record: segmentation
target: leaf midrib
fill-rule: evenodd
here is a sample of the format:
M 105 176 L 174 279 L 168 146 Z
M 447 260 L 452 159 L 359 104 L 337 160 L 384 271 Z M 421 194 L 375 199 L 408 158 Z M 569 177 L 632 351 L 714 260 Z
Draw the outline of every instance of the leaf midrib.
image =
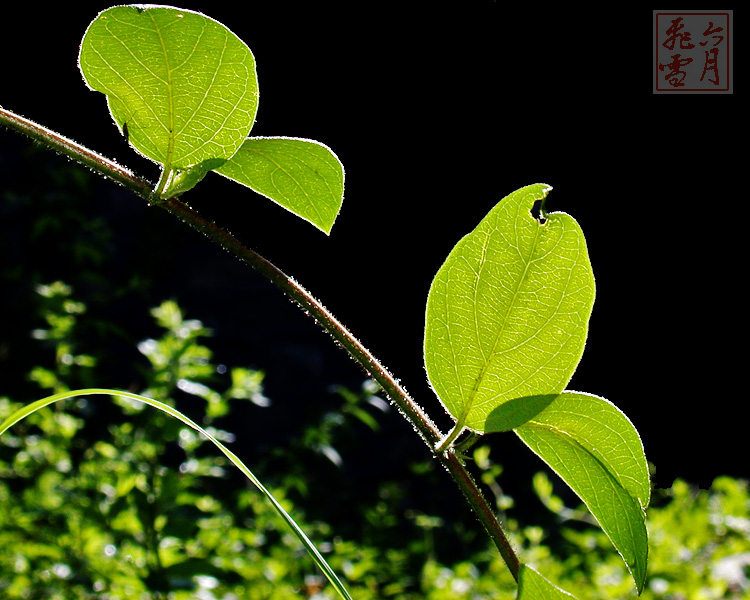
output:
M 566 439 L 570 445 L 575 447 L 593 459 L 622 492 L 626 496 L 633 500 L 635 507 L 641 508 L 640 500 L 635 496 L 623 485 L 618 476 L 608 464 L 590 450 L 583 444 L 571 433 L 556 426 L 536 421 L 532 419 L 522 426 L 533 430 L 535 428 L 544 431 L 553 433 L 561 438 Z M 581 471 L 585 472 L 594 497 L 598 503 L 602 503 L 597 492 L 597 487 L 591 478 L 588 470 L 581 466 Z M 581 498 L 584 502 L 594 518 L 597 518 L 588 502 L 581 495 Z M 631 534 L 630 539 L 635 538 Z M 609 533 L 605 531 L 609 538 Z M 579 496 L 578 492 L 574 490 Z M 637 555 L 635 559 L 637 562 Z
M 174 147 L 175 135 L 174 131 L 175 127 L 175 119 L 174 98 L 172 76 L 172 70 L 165 44 L 161 31 L 151 11 L 147 12 L 157 34 L 161 45 L 166 67 L 166 82 L 168 95 L 169 115 L 168 143 L 164 166 L 164 171 L 167 172 L 172 169 L 172 160 L 174 152 Z
M 612 427 L 608 423 L 595 420 L 590 414 L 583 411 L 578 413 L 571 411 L 557 411 L 550 408 L 544 413 L 548 415 L 561 414 L 569 417 L 574 416 L 577 420 L 576 426 L 583 422 L 592 423 L 595 427 L 604 428 L 619 440 L 619 444 L 628 449 L 625 460 L 632 460 L 637 462 L 637 457 L 629 451 L 630 444 L 622 432 Z M 649 500 L 648 496 L 641 497 L 641 493 L 637 491 L 631 491 L 630 486 L 624 485 L 623 480 L 633 481 L 633 487 L 641 487 L 636 476 L 626 472 L 618 472 L 608 467 L 606 462 L 602 459 L 596 447 L 590 449 L 579 442 L 577 443 L 598 460 L 600 464 L 612 473 L 623 488 L 633 497 L 637 500 L 639 505 L 645 509 Z M 528 424 L 559 431 L 574 440 L 586 437 L 579 429 L 564 430 L 550 424 L 534 420 L 530 420 Z
M 512 298 L 507 307 L 502 324 L 495 337 L 492 348 L 487 359 L 482 352 L 484 361 L 464 408 L 456 424 L 463 426 L 476 400 L 477 394 L 492 359 L 496 354 L 496 348 L 504 331 L 511 311 L 519 294 L 520 289 L 526 277 L 531 264 L 534 260 L 533 256 L 539 242 L 541 230 L 544 225 L 539 225 L 536 229 L 535 236 L 528 257 L 524 262 L 525 266 L 522 275 L 518 279 Z M 475 277 L 477 283 L 486 262 L 486 248 L 491 236 L 491 232 L 487 236 L 483 245 L 480 267 Z M 482 346 L 479 342 L 479 327 L 477 319 L 477 312 L 476 291 L 479 285 L 475 285 L 474 308 L 475 331 L 480 351 Z M 516 230 L 516 247 L 518 247 L 518 235 Z
M 306 198 L 308 206 L 312 208 L 319 222 L 324 220 L 323 214 L 322 216 L 319 208 L 312 200 L 309 193 L 299 183 L 296 178 L 292 176 L 290 172 L 268 154 L 249 146 L 246 151 L 259 155 L 273 164 L 276 168 L 287 176 L 287 178 L 293 182 L 295 187 L 299 189 Z M 300 163 L 305 168 L 309 168 L 305 163 L 293 155 L 291 155 L 293 159 Z M 274 184 L 274 188 L 281 194 L 281 190 Z M 330 188 L 326 181 L 326 186 L 330 194 Z

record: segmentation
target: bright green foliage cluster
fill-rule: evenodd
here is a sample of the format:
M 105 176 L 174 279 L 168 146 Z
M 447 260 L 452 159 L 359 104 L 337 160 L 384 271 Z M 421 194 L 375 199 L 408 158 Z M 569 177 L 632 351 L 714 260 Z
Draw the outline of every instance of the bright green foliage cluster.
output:
M 718 477 L 709 490 L 699 490 L 678 479 L 670 490 L 659 490 L 657 505 L 648 510 L 649 548 L 649 576 L 640 598 L 648 600 L 743 600 L 750 595 L 750 488 L 747 481 Z M 580 600 L 635 600 L 636 596 L 628 571 L 604 534 L 590 523 L 590 514 L 584 510 L 567 508 L 547 491 L 544 499 L 554 506 L 561 520 L 581 519 L 575 526 L 563 526 L 561 532 L 566 549 L 565 556 L 556 556 L 548 544 L 554 542 L 554 535 L 537 527 L 519 527 L 515 520 L 510 522 L 515 543 L 533 565 L 549 579 L 562 588 L 575 591 Z M 468 561 L 450 566 L 431 563 L 425 566 L 425 590 L 434 589 L 424 597 L 434 600 L 488 600 L 498 598 L 513 598 L 514 584 L 492 551 L 488 551 Z M 535 479 L 550 482 L 541 472 Z
M 691 599 L 707 600 L 724 599 L 741 600 L 750 594 L 750 492 L 748 482 L 719 476 L 709 490 L 699 490 L 678 479 L 669 490 L 658 490 L 657 506 L 648 510 L 649 546 L 649 577 L 642 598 L 649 600 L 663 599 L 668 600 Z M 579 551 L 565 562 L 563 576 L 579 585 L 588 582 L 586 599 L 635 598 L 629 586 L 627 573 L 606 549 L 606 539 L 595 530 L 578 531 L 564 528 L 563 535 Z
M 61 282 L 55 282 L 49 285 L 39 285 L 37 291 L 42 300 L 41 315 L 48 328 L 39 328 L 30 332 L 33 338 L 45 341 L 54 347 L 54 369 L 39 366 L 33 367 L 28 377 L 42 388 L 57 393 L 70 390 L 66 382 L 74 370 L 85 380 L 87 369 L 96 366 L 96 361 L 92 356 L 76 353 L 76 344 L 73 334 L 79 317 L 85 313 L 86 309 L 85 305 L 70 298 L 72 291 L 70 287 Z
M 105 94 L 112 117 L 127 140 L 138 152 L 162 166 L 162 175 L 154 194 L 156 201 L 175 197 L 191 189 L 213 170 L 263 195 L 329 234 L 341 207 L 344 189 L 344 168 L 330 148 L 316 141 L 285 137 L 247 137 L 255 121 L 259 98 L 255 61 L 249 47 L 224 25 L 198 12 L 157 5 L 114 6 L 100 13 L 87 30 L 81 44 L 79 66 L 88 87 Z
M 750 595 L 750 484 L 746 481 L 718 476 L 709 490 L 698 489 L 682 480 L 676 480 L 669 490 L 656 490 L 654 505 L 646 512 L 649 535 L 649 572 L 641 598 L 649 600 L 743 600 Z M 522 526 L 512 517 L 513 500 L 503 493 L 498 481 L 503 469 L 489 460 L 487 446 L 474 450 L 474 457 L 485 473 L 483 479 L 495 493 L 496 504 L 503 514 L 510 515 L 505 521 L 512 533 L 514 543 L 534 567 L 561 588 L 575 591 L 580 600 L 633 600 L 637 598 L 629 572 L 585 507 L 568 508 L 553 491 L 553 485 L 547 475 L 541 472 L 534 475 L 534 489 L 541 500 L 558 518 L 562 526 L 558 534 L 533 526 Z M 423 572 L 425 596 L 431 600 L 489 600 L 497 598 L 513 598 L 514 583 L 494 551 L 489 549 L 467 561 L 449 566 L 433 562 L 426 564 Z
M 234 516 L 212 497 L 216 492 L 211 482 L 225 476 L 226 460 L 200 452 L 205 440 L 167 416 L 127 401 L 119 401 L 123 410 L 101 437 L 83 428 L 93 400 L 78 399 L 70 405 L 41 408 L 2 437 L 0 545 L 8 550 L 0 558 L 0 592 L 4 598 L 93 598 L 105 590 L 112 597 L 132 598 L 149 590 L 172 589 L 180 578 L 191 578 L 190 564 L 197 561 L 203 574 L 210 575 L 209 563 L 215 556 L 214 548 L 231 540 L 215 532 L 232 523 Z M 199 321 L 183 319 L 175 302 L 166 302 L 152 311 L 158 323 L 167 330 L 162 339 L 142 341 L 140 349 L 153 365 L 146 378 L 149 393 L 169 403 L 178 389 L 206 400 L 204 428 L 221 441 L 232 442 L 234 435 L 211 426 L 213 419 L 229 412 L 229 400 L 239 398 L 264 403 L 261 372 L 238 368 L 230 372 L 231 383 L 222 394 L 209 386 L 216 377 L 210 350 L 198 343 L 198 337 L 210 334 Z M 35 367 L 30 374 L 41 386 L 56 391 L 66 390 L 71 364 L 90 367 L 93 359 L 70 353 L 75 322 L 69 313 L 84 313 L 85 307 L 69 298 L 71 288 L 58 283 L 38 289 L 51 305 L 43 311 L 50 328 L 33 332 L 35 337 L 55 343 L 56 368 Z M 253 490 L 244 490 L 237 498 L 259 516 L 253 532 L 244 530 L 233 542 L 248 545 L 266 530 L 283 527 L 269 505 Z M 180 464 L 164 466 L 164 455 L 170 440 L 179 440 Z M 3 398 L 0 411 L 5 418 L 20 405 Z M 80 437 L 94 438 L 92 446 L 82 447 Z
M 282 600 L 336 597 L 301 544 L 262 495 L 252 487 L 237 490 L 226 461 L 190 429 L 160 413 L 123 400 L 101 432 L 85 425 L 95 402 L 115 406 L 103 399 L 78 399 L 40 409 L 0 437 L 0 596 L 9 600 L 126 599 L 159 600 L 272 598 Z M 336 451 L 337 439 L 356 422 L 377 430 L 381 401 L 369 381 L 360 393 L 340 388 L 341 406 L 324 414 L 287 448 L 276 450 L 286 461 L 272 491 L 320 547 L 332 567 L 343 576 L 356 599 L 443 600 L 514 599 L 517 586 L 493 548 L 446 565 L 434 542 L 445 534 L 443 518 L 399 510 L 404 493 L 395 482 L 382 481 L 372 503 L 360 506 L 363 535 L 358 541 L 342 539 L 330 524 L 305 519 L 304 486 L 312 483 L 310 474 L 295 467 L 301 454 L 319 453 L 335 463 L 347 459 Z M 678 480 L 671 489 L 657 493 L 656 506 L 648 510 L 650 572 L 642 597 L 651 600 L 738 600 L 750 594 L 750 494 L 746 482 L 718 477 L 710 491 L 699 491 Z M 627 568 L 585 508 L 566 508 L 545 474 L 536 474 L 533 485 L 542 502 L 564 522 L 560 536 L 516 521 L 512 501 L 501 489 L 502 467 L 491 462 L 489 445 L 476 447 L 472 455 L 514 541 L 530 565 L 559 587 L 574 591 L 581 600 L 636 598 Z M 204 400 L 202 423 L 214 436 L 230 445 L 236 434 L 211 425 L 216 419 L 230 414 L 237 402 L 270 403 L 263 393 L 261 371 L 233 367 L 220 378 L 209 349 L 198 340 L 211 334 L 199 321 L 184 318 L 175 302 L 165 302 L 151 312 L 164 335 L 138 344 L 148 364 L 141 387 L 169 404 L 181 392 Z M 95 360 L 74 343 L 76 323 L 86 306 L 72 298 L 70 287 L 58 283 L 39 288 L 47 328 L 35 330 L 33 336 L 54 349 L 54 364 L 33 368 L 35 381 L 53 390 L 65 390 L 69 379 L 93 378 Z M 0 419 L 13 412 L 19 403 L 0 398 Z M 417 480 L 430 470 L 427 463 L 412 470 Z M 523 592 L 533 599 L 537 581 L 529 582 Z

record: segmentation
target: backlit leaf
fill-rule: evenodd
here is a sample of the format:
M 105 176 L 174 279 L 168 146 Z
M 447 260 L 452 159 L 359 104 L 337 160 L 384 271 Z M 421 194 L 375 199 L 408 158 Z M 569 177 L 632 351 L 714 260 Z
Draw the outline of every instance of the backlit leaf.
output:
M 564 392 L 533 418 L 515 430 L 518 436 L 558 474 L 584 502 L 623 558 L 633 576 L 639 593 L 644 588 L 648 550 L 645 509 L 650 500 L 650 483 L 648 469 L 640 437 L 632 424 L 622 412 L 605 399 L 576 392 Z
M 79 60 L 80 69 L 88 86 L 107 95 L 108 106 L 115 121 L 123 132 L 127 131 L 131 145 L 146 157 L 171 169 L 186 170 L 196 165 L 203 165 L 204 172 L 232 156 L 249 133 L 256 114 L 258 93 L 254 58 L 248 47 L 225 26 L 199 13 L 170 7 L 150 5 L 115 6 L 100 13 L 87 29 L 81 45 Z
M 517 426 L 545 407 L 555 394 L 562 392 L 579 362 L 585 343 L 595 293 L 594 280 L 583 234 L 575 220 L 564 212 L 544 213 L 543 223 L 532 214 L 535 202 L 543 202 L 551 188 L 541 183 L 517 190 L 497 204 L 472 232 L 459 241 L 433 280 L 427 303 L 424 351 L 425 363 L 430 381 L 442 403 L 459 424 L 481 433 L 507 430 Z M 501 408 L 508 401 L 515 401 L 511 407 Z
M 254 137 L 246 140 L 236 154 L 223 165 L 215 170 L 222 175 L 250 188 L 311 223 L 326 233 L 330 232 L 342 204 L 344 188 L 344 169 L 337 157 L 327 146 L 311 140 L 283 137 Z

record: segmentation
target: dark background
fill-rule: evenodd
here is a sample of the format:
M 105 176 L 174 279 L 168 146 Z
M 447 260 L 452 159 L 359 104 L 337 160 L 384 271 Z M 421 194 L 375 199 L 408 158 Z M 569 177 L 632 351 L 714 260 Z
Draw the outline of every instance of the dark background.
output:
M 421 357 L 424 308 L 430 281 L 454 244 L 506 194 L 536 181 L 553 185 L 547 208 L 573 214 L 585 232 L 598 286 L 587 349 L 569 388 L 598 394 L 611 400 L 632 419 L 656 468 L 655 485 L 667 488 L 678 475 L 707 487 L 717 474 L 750 477 L 746 456 L 747 400 L 745 387 L 744 304 L 740 299 L 745 221 L 739 166 L 739 95 L 652 95 L 652 9 L 557 7 L 512 9 L 494 2 L 367 4 L 295 3 L 181 2 L 181 7 L 202 11 L 228 26 L 251 47 L 257 62 L 261 103 L 252 135 L 283 135 L 316 139 L 334 149 L 346 168 L 345 201 L 330 238 L 263 198 L 212 174 L 183 199 L 305 284 L 385 363 L 446 430 L 449 422 L 428 387 Z M 329 338 L 264 280 L 167 215 L 111 183 L 91 177 L 88 184 L 92 200 L 82 206 L 113 231 L 104 265 L 108 278 L 94 280 L 72 270 L 56 244 L 87 232 L 85 215 L 81 226 L 36 238 L 19 226 L 25 217 L 7 207 L 0 211 L 4 269 L 34 263 L 33 277 L 17 277 L 3 292 L 6 346 L 0 394 L 24 377 L 13 369 L 11 333 L 24 335 L 22 314 L 37 280 L 64 279 L 91 293 L 135 340 L 150 334 L 144 309 L 172 296 L 217 332 L 212 346 L 227 365 L 255 365 L 267 371 L 266 388 L 275 405 L 246 426 L 253 440 L 273 446 L 278 431 L 289 431 L 318 404 L 331 402 L 330 384 L 359 385 L 364 375 Z M 108 3 L 80 2 L 5 6 L 2 14 L 0 104 L 75 139 L 155 180 L 158 168 L 128 149 L 107 113 L 104 97 L 85 88 L 76 64 L 78 45 L 87 25 Z M 15 132 L 0 129 L 0 190 L 32 190 L 54 206 L 55 186 L 34 169 L 66 160 L 32 148 Z M 394 410 L 373 443 L 392 446 L 390 456 L 364 448 L 381 471 L 426 452 Z M 494 435 L 495 457 L 525 487 L 538 463 L 517 439 Z M 143 270 L 148 291 L 115 296 L 113 290 L 129 280 Z

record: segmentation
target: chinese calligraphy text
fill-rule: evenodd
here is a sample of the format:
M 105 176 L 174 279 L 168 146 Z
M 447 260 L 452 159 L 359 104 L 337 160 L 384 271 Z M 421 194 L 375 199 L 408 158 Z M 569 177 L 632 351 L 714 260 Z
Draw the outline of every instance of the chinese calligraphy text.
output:
M 730 63 L 732 57 L 730 36 L 732 24 L 731 13 L 727 12 L 689 11 L 691 12 L 655 12 L 655 47 L 654 92 L 719 92 L 730 93 L 731 76 Z

